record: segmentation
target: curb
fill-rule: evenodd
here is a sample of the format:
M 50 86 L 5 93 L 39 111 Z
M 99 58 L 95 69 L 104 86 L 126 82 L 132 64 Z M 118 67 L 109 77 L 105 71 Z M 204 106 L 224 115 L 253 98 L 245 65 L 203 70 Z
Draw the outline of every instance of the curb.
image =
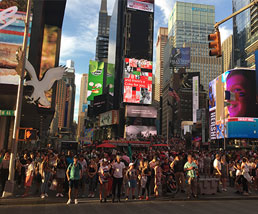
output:
M 213 201 L 218 201 L 247 200 L 258 200 L 258 196 L 248 196 L 244 197 L 201 197 L 197 199 L 177 198 L 166 197 L 158 199 L 152 199 L 149 201 L 133 200 L 121 203 L 129 203 L 150 202 L 192 202 Z M 30 205 L 34 205 L 61 204 L 66 204 L 66 199 L 49 199 L 23 198 L 8 198 L 4 199 L 0 199 L 0 206 Z M 99 199 L 80 201 L 80 199 L 79 198 L 79 202 L 80 204 L 91 203 L 99 203 Z

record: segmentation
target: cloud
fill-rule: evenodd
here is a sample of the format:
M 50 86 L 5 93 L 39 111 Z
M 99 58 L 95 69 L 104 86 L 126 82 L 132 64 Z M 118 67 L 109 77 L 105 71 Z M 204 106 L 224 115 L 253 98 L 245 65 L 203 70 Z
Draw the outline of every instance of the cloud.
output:
M 220 33 L 221 37 L 221 44 L 231 35 L 233 34 L 233 30 L 231 29 L 229 29 L 225 26 L 223 26 L 219 28 Z
M 167 23 L 168 21 L 168 19 L 171 13 L 173 5 L 174 5 L 175 0 L 156 0 L 155 3 L 161 10 L 163 12 L 164 18 L 164 22 Z

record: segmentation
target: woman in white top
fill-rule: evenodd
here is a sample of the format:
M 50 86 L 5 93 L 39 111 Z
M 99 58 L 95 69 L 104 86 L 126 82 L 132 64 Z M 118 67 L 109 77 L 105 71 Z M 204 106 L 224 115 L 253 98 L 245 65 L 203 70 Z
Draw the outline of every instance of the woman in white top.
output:
M 251 178 L 249 173 L 249 169 L 248 162 L 247 158 L 243 158 L 242 164 L 241 165 L 241 169 L 243 177 L 242 176 L 243 191 L 243 195 L 247 196 L 249 195 L 248 190 L 248 182 L 252 181 L 249 179 Z
M 104 189 L 104 201 L 106 204 L 107 200 L 108 184 L 108 179 L 110 176 L 110 172 L 109 174 L 110 168 L 110 166 L 108 164 L 107 159 L 104 159 L 100 167 L 98 172 L 99 176 L 100 187 L 99 191 L 100 197 L 100 203 L 104 202 L 103 201 L 103 197 L 102 192 Z

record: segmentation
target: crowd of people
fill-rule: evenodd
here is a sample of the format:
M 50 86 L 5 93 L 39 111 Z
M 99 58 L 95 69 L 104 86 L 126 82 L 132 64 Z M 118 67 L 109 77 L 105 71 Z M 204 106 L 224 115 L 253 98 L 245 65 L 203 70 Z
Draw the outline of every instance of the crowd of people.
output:
M 229 186 L 235 188 L 236 193 L 247 196 L 252 191 L 257 191 L 258 187 L 258 156 L 253 152 L 182 152 L 178 153 L 173 151 L 163 150 L 134 151 L 130 157 L 125 153 L 114 150 L 106 152 L 94 150 L 74 154 L 69 151 L 66 153 L 58 153 L 52 150 L 40 151 L 25 151 L 17 155 L 16 164 L 15 180 L 18 188 L 23 188 L 24 192 L 23 197 L 28 196 L 32 190 L 43 199 L 48 197 L 49 191 L 55 192 L 56 197 L 65 197 L 66 193 L 68 197 L 67 205 L 73 202 L 78 205 L 78 197 L 86 197 L 86 191 L 89 198 L 95 198 L 97 193 L 99 193 L 99 201 L 105 203 L 110 198 L 112 202 L 120 202 L 122 197 L 126 200 L 150 200 L 150 198 L 156 198 L 173 191 L 185 193 L 187 198 L 198 197 L 198 178 L 203 177 L 215 177 L 219 179 L 218 192 L 227 191 Z M 0 155 L 0 159 L 1 187 L 3 192 L 7 180 L 8 180 L 10 156 L 8 151 L 3 151 Z

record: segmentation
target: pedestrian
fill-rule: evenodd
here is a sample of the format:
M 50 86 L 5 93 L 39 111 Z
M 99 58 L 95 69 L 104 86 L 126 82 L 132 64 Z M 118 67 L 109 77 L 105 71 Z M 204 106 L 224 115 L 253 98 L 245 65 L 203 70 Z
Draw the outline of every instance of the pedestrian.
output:
M 82 167 L 82 178 L 80 180 L 81 196 L 84 197 L 85 197 L 85 189 L 86 181 L 87 167 L 87 163 L 84 157 L 82 156 L 84 155 L 80 155 L 80 158 L 78 162 L 79 162 Z
M 25 193 L 23 194 L 23 198 L 24 197 L 28 196 L 30 188 L 32 184 L 34 173 L 34 163 L 31 158 L 28 158 L 27 160 L 27 164 L 25 166 L 25 171 L 26 175 L 25 182 L 24 187 L 25 185 Z
M 248 186 L 248 182 L 251 182 L 252 179 L 249 173 L 248 159 L 245 156 L 242 161 L 241 168 L 243 177 L 242 175 L 243 192 L 244 197 L 245 196 L 248 196 L 249 195 Z
M 121 163 L 121 157 L 118 155 L 116 158 L 116 162 L 112 164 L 113 179 L 112 190 L 112 203 L 116 202 L 115 201 L 116 189 L 117 191 L 117 196 L 118 202 L 122 202 L 120 200 L 121 192 L 121 188 L 123 183 L 123 179 L 125 167 L 125 165 L 122 161 Z
M 170 166 L 172 169 L 175 175 L 176 182 L 177 186 L 177 190 L 183 192 L 183 193 L 185 192 L 184 189 L 185 182 L 184 171 L 184 165 L 185 163 L 182 157 L 183 156 L 179 154 L 178 156 L 177 154 L 174 160 L 171 164 Z
M 227 189 L 227 180 L 229 172 L 228 165 L 226 160 L 226 156 L 224 154 L 221 159 L 221 177 L 222 187 L 222 191 L 225 191 L 226 193 Z
M 154 168 L 155 175 L 154 186 L 155 184 L 154 189 L 155 198 L 156 197 L 160 196 L 159 195 L 159 188 L 161 185 L 162 174 L 162 170 L 160 166 L 160 162 L 158 161 L 156 161 L 156 166 Z
M 3 193 L 5 186 L 7 179 L 8 181 L 9 171 L 10 157 L 9 152 L 6 152 L 4 155 L 4 156 L 0 164 L 1 179 L 2 191 Z
M 132 199 L 135 199 L 135 190 L 137 183 L 137 172 L 135 168 L 134 167 L 134 163 L 130 163 L 129 165 L 129 169 L 126 171 L 126 175 L 128 182 L 128 186 L 126 194 L 127 194 L 126 198 L 126 202 L 129 198 L 130 190 L 132 194 Z
M 57 188 L 57 192 L 56 197 L 62 197 L 62 198 L 64 197 L 63 192 L 64 185 L 65 179 L 66 170 L 67 166 L 66 164 L 65 157 L 66 156 L 62 155 L 57 159 L 56 174 Z
M 95 186 L 96 182 L 95 182 L 98 170 L 98 168 L 96 162 L 95 163 L 94 159 L 91 159 L 89 166 L 87 170 L 88 174 L 89 186 L 89 193 L 88 197 L 90 198 L 94 198 L 95 196 L 94 191 L 95 193 L 95 188 L 96 188 Z
M 192 155 L 188 155 L 187 161 L 184 166 L 184 169 L 186 173 L 187 189 L 187 195 L 188 199 L 190 199 L 192 194 L 195 199 L 197 196 L 197 179 L 196 170 L 198 170 L 198 167 L 193 160 L 193 159 Z
M 75 155 L 73 159 L 73 163 L 70 163 L 70 164 L 67 169 L 66 173 L 68 182 L 69 182 L 69 187 L 68 196 L 69 198 L 67 202 L 68 205 L 71 204 L 72 200 L 72 191 L 74 188 L 74 203 L 77 204 L 78 204 L 78 198 L 77 200 L 78 195 L 79 181 L 81 179 L 82 175 L 82 168 L 78 161 L 78 157 Z
M 222 173 L 221 172 L 221 161 L 220 161 L 221 159 L 219 154 L 216 154 L 216 157 L 213 163 L 214 173 L 215 177 L 219 179 L 217 188 L 217 192 L 221 192 L 220 189 L 219 184 L 220 186 L 221 177 Z
M 40 172 L 42 180 L 41 191 L 41 198 L 44 199 L 46 197 L 48 197 L 48 184 L 50 179 L 51 173 L 51 172 L 55 172 L 51 169 L 51 166 L 49 162 L 49 156 L 47 155 L 45 155 L 43 160 L 40 166 Z
M 110 172 L 109 174 L 110 167 L 106 158 L 104 158 L 102 162 L 98 172 L 99 174 L 99 179 L 100 187 L 99 191 L 100 203 L 104 202 L 103 201 L 103 190 L 104 192 L 104 200 L 105 204 L 107 201 L 108 185 L 108 179 L 110 176 Z
M 146 200 L 149 200 L 150 194 L 150 185 L 152 177 L 151 167 L 150 169 L 148 161 L 145 161 L 141 172 L 141 181 L 142 193 L 140 199 L 140 200 L 144 199 L 144 198 L 146 192 Z

